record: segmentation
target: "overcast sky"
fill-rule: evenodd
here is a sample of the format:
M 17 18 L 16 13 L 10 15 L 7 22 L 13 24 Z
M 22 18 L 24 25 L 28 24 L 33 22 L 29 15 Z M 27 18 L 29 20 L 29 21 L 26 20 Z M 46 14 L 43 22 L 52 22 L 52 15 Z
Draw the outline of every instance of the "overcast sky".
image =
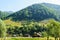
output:
M 22 9 L 33 4 L 38 3 L 50 3 L 60 5 L 60 0 L 0 0 L 0 10 L 3 11 L 17 11 Z

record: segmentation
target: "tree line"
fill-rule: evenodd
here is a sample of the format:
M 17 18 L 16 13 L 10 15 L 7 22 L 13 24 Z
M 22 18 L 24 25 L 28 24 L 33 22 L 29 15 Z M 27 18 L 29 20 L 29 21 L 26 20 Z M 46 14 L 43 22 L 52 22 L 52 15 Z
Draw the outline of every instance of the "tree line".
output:
M 59 39 L 60 40 L 60 26 L 60 22 L 53 20 L 51 20 L 44 24 L 39 26 L 38 23 L 38 22 L 33 24 L 31 27 L 30 23 L 21 24 L 24 26 L 22 27 L 17 27 L 17 26 L 6 28 L 6 24 L 4 24 L 4 23 L 0 18 L 0 37 L 6 37 L 4 36 L 9 37 L 47 37 L 47 40 L 49 40 L 49 37 L 54 37 L 56 39 L 54 40 L 58 40 Z M 30 25 L 30 26 L 29 27 L 29 25 Z

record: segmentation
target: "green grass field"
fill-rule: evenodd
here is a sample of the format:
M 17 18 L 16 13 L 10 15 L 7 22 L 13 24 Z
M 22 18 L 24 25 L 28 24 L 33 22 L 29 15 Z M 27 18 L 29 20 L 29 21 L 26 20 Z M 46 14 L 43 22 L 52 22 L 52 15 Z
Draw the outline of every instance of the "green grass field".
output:
M 5 39 L 8 40 L 47 40 L 45 36 L 45 38 L 36 38 L 38 37 L 34 38 L 28 37 L 30 38 L 26 37 L 9 37 Z M 50 40 L 54 40 L 54 38 L 50 38 Z M 5 40 L 2 38 L 0 38 L 0 40 Z

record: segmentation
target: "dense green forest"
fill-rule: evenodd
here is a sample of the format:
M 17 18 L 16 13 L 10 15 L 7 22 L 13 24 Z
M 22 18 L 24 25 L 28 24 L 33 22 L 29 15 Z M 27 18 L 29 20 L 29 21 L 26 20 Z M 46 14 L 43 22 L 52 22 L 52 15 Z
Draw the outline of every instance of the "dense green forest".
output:
M 2 12 L 2 11 L 0 11 L 0 37 L 5 37 L 6 36 L 6 37 L 47 37 L 47 40 L 49 39 L 49 37 L 54 37 L 55 39 L 60 38 L 60 14 L 59 11 L 57 10 L 57 7 L 60 7 L 59 5 L 49 4 L 48 3 L 42 3 L 42 4 L 34 4 L 28 7 L 13 13 L 13 12 Z M 57 6 L 56 8 L 55 6 Z M 52 6 L 54 6 L 52 7 Z M 50 7 L 51 6 L 51 7 Z M 54 7 L 54 8 L 53 7 Z
M 31 6 L 30 6 L 19 11 L 14 13 L 15 14 L 12 14 L 6 17 L 6 18 L 10 18 L 15 21 L 27 20 L 40 21 L 46 19 L 55 18 L 53 19 L 58 20 L 56 16 L 56 12 L 57 13 L 54 9 L 50 8 L 47 7 L 47 6 L 40 4 L 35 4 Z

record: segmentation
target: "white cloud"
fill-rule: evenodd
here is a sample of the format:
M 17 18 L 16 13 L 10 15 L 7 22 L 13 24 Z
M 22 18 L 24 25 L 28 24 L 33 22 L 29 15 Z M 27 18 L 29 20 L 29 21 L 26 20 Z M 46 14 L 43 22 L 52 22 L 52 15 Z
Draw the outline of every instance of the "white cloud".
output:
M 58 0 L 25 0 L 28 1 L 28 2 L 33 4 L 36 3 L 42 3 L 46 2 L 47 3 L 51 3 L 60 5 L 60 1 Z
M 58 0 L 41 0 L 48 3 L 51 3 L 60 5 L 60 1 Z
M 49 0 L 50 3 L 59 4 L 60 4 L 58 0 Z

